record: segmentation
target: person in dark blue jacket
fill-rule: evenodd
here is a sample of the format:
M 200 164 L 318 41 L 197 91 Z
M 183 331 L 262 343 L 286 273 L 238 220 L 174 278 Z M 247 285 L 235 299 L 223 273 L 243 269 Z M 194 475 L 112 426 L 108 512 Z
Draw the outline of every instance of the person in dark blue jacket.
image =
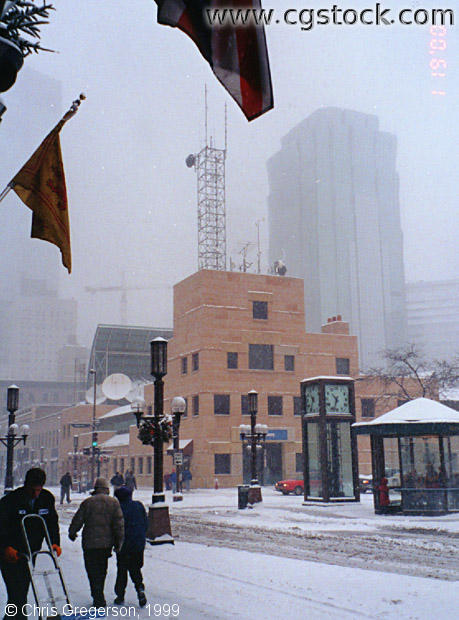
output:
M 115 586 L 116 597 L 113 603 L 118 604 L 123 604 L 129 574 L 137 592 L 140 607 L 144 607 L 147 602 L 141 569 L 144 562 L 144 551 L 146 542 L 147 518 L 145 507 L 141 502 L 132 500 L 132 490 L 126 486 L 122 486 L 113 493 L 120 503 L 124 518 L 125 536 L 122 548 L 117 554 L 117 574 Z

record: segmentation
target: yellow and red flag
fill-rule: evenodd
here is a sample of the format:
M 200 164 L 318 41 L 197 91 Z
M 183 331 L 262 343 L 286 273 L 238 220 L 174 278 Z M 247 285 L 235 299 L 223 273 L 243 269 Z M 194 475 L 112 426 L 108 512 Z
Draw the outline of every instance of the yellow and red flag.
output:
M 75 114 L 84 95 L 80 95 L 79 99 L 74 101 L 70 109 L 44 140 L 8 185 L 33 212 L 31 237 L 41 239 L 57 245 L 61 252 L 63 265 L 71 272 L 71 254 L 69 218 L 67 196 L 65 179 L 59 134 L 65 122 Z

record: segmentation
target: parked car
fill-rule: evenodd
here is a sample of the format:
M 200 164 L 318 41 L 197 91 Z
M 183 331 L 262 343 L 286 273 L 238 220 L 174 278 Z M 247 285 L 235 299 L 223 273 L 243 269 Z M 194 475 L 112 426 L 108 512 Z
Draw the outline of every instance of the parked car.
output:
M 289 493 L 293 493 L 298 496 L 304 493 L 304 480 L 284 480 L 278 481 L 275 485 L 275 489 L 285 495 L 288 495 Z
M 366 491 L 372 491 L 373 489 L 373 484 L 372 475 L 369 475 L 359 474 L 359 484 L 360 492 L 362 493 L 366 493 Z

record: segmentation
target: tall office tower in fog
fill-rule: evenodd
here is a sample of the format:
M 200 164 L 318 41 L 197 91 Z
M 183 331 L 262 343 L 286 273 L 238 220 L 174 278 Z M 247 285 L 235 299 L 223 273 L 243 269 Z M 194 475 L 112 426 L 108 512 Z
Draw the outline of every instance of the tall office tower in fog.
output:
M 336 108 L 325 108 L 317 111 L 294 128 L 282 139 L 281 148 L 268 162 L 269 190 L 269 228 L 270 260 L 284 259 L 289 275 L 305 278 L 306 326 L 309 331 L 320 331 L 320 327 L 328 318 L 339 314 L 350 323 L 351 333 L 358 336 L 361 369 L 377 362 L 381 350 L 402 344 L 406 338 L 406 328 L 402 232 L 400 223 L 399 182 L 396 170 L 396 137 L 378 130 L 378 119 L 374 116 Z
M 59 277 L 63 270 L 58 247 L 40 240 L 30 238 L 31 212 L 12 191 L 1 203 L 0 218 L 0 245 L 1 249 L 0 272 L 0 379 L 12 380 L 20 385 L 20 380 L 53 381 L 63 380 L 59 352 L 70 342 L 75 342 L 77 314 L 77 302 L 72 299 L 60 299 L 59 294 Z M 13 177 L 60 118 L 62 113 L 61 83 L 54 79 L 25 66 L 21 71 L 15 86 L 3 96 L 8 109 L 2 119 L 0 149 L 4 185 Z M 21 109 L 21 124 L 14 123 L 11 111 Z

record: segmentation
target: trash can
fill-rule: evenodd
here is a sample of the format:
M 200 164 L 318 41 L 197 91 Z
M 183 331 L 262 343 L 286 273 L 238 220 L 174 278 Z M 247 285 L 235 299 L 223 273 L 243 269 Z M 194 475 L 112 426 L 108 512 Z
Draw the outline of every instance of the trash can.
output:
M 247 508 L 248 503 L 249 485 L 241 485 L 239 486 L 238 487 L 238 509 L 243 509 Z

